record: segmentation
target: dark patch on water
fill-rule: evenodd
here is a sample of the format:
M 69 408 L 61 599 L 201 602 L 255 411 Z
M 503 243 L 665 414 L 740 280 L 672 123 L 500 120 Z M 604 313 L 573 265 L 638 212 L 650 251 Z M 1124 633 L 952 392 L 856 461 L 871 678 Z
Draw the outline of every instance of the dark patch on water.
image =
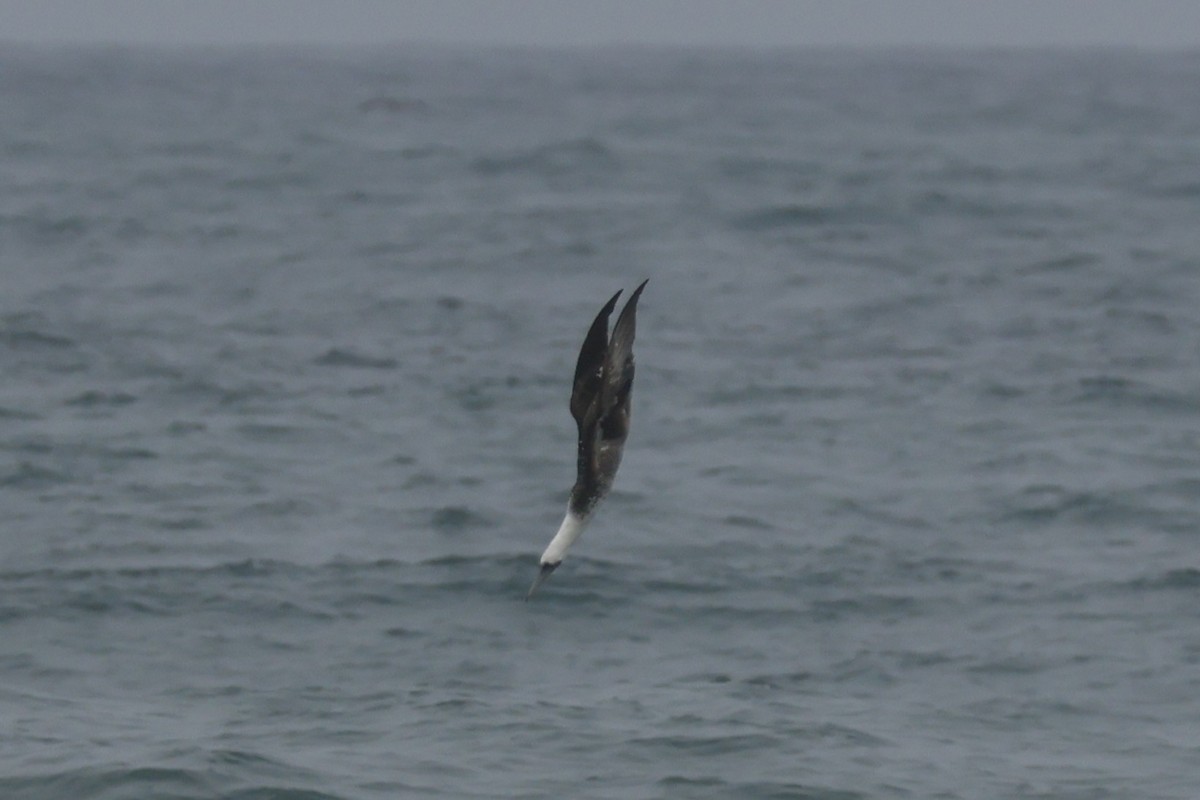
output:
M 790 204 L 785 206 L 762 209 L 744 214 L 736 218 L 733 223 L 735 229 L 751 233 L 761 233 L 796 227 L 807 227 L 823 225 L 837 220 L 840 214 L 837 210 L 823 206 Z
M 727 516 L 723 521 L 727 525 L 741 528 L 763 530 L 769 530 L 774 527 L 769 523 L 757 517 L 736 515 Z
M 11 468 L 0 472 L 0 487 L 25 490 L 38 489 L 43 489 L 68 482 L 70 478 L 69 474 L 40 466 L 27 461 L 22 461 Z
M 431 524 L 438 530 L 445 533 L 455 533 L 473 527 L 485 524 L 484 519 L 466 507 L 454 506 L 441 508 L 432 513 Z
M 1141 591 L 1185 590 L 1190 591 L 1200 589 L 1200 567 L 1187 567 L 1169 570 L 1159 575 L 1139 578 L 1130 583 L 1130 588 Z
M 569 173 L 603 171 L 607 173 L 618 168 L 618 162 L 611 150 L 601 141 L 593 138 L 583 138 L 544 145 L 503 155 L 492 155 L 476 158 L 472 163 L 472 168 L 481 175 L 497 177 L 512 173 L 519 174 L 526 173 L 548 177 L 558 176 Z
M 318 365 L 325 366 L 376 369 L 393 369 L 398 366 L 398 362 L 395 358 L 370 356 L 346 349 L 338 348 L 331 348 L 313 361 Z
M 137 402 L 137 397 L 131 394 L 119 391 L 110 393 L 98 390 L 88 390 L 66 401 L 66 405 L 86 408 L 99 407 L 118 407 L 128 405 Z

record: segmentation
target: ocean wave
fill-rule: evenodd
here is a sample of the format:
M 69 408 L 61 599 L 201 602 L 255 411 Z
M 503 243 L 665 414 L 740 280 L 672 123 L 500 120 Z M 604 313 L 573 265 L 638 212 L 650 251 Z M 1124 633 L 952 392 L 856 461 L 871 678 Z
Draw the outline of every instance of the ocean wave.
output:
M 169 797 L 175 800 L 211 800 L 218 797 L 229 800 L 342 800 L 343 796 L 313 789 L 293 786 L 284 781 L 259 784 L 238 773 L 252 771 L 265 762 L 256 758 L 238 760 L 216 759 L 219 769 L 189 769 L 153 766 L 101 766 L 75 769 L 56 773 L 0 777 L 0 794 L 12 800 L 59 800 L 64 797 L 82 797 L 100 800 L 141 800 L 148 797 Z
M 743 213 L 732 218 L 732 227 L 736 230 L 752 233 L 764 233 L 789 229 L 820 226 L 847 220 L 848 213 L 846 209 L 823 205 L 786 204 L 763 208 Z
M 1200 568 L 1194 567 L 1182 567 L 1167 570 L 1157 574 L 1136 578 L 1128 583 L 1128 588 L 1138 591 L 1192 591 L 1200 589 Z
M 398 365 L 397 360 L 393 358 L 367 355 L 354 350 L 334 347 L 329 349 L 312 361 L 319 366 L 343 367 L 384 370 L 395 369 Z
M 1079 378 L 1073 386 L 1065 387 L 1069 393 L 1068 402 L 1082 405 L 1093 404 L 1126 405 L 1153 410 L 1194 413 L 1200 410 L 1200 395 L 1191 391 L 1170 389 L 1120 375 L 1100 374 Z
M 619 162 L 611 149 L 597 138 L 582 138 L 550 143 L 504 155 L 493 155 L 477 157 L 472 163 L 472 169 L 482 175 L 495 176 L 526 173 L 534 175 L 555 176 L 577 172 L 610 171 L 619 168 Z

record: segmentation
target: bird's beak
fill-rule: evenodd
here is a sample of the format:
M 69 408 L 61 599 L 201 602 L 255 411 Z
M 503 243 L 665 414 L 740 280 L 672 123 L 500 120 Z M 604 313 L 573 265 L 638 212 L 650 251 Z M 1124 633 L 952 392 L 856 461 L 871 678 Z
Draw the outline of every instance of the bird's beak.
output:
M 541 564 L 539 572 L 532 584 L 527 595 L 526 602 L 532 597 L 541 585 L 558 566 L 562 562 L 546 563 Z

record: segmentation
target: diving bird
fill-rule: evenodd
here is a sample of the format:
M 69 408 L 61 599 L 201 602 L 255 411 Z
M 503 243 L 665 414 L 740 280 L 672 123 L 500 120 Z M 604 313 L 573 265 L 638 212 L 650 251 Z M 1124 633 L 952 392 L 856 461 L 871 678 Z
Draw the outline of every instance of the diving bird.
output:
M 635 333 L 636 307 L 648 278 L 637 287 L 619 315 L 610 339 L 608 332 L 608 320 L 622 291 L 613 295 L 596 316 L 586 336 L 577 361 L 569 407 L 578 429 L 577 476 L 569 498 L 568 509 L 559 529 L 540 558 L 539 571 L 527 595 L 527 601 L 561 563 L 568 549 L 589 522 L 598 503 L 610 490 L 622 458 L 623 448 L 630 429 L 631 393 L 635 370 L 632 349 Z

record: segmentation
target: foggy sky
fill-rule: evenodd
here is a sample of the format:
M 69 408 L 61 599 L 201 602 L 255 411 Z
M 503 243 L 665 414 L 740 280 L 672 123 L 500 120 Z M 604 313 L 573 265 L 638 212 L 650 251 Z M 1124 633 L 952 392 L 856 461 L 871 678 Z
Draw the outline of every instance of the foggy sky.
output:
M 340 0 L 0 0 L 0 42 L 70 42 L 179 44 L 440 42 L 549 45 L 650 44 L 759 46 L 896 45 L 986 46 L 1105 45 L 1148 47 L 1200 47 L 1200 0 Z

